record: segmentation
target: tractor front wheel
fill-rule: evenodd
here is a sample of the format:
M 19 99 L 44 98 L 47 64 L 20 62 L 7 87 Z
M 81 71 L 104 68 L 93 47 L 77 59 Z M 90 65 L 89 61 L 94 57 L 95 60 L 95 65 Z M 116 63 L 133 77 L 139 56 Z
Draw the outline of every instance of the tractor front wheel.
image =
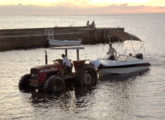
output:
M 19 81 L 19 85 L 18 83 L 19 90 L 24 91 L 28 91 L 32 89 L 29 84 L 30 84 L 29 80 L 31 76 L 30 74 L 25 74 L 24 77 L 23 75 Z

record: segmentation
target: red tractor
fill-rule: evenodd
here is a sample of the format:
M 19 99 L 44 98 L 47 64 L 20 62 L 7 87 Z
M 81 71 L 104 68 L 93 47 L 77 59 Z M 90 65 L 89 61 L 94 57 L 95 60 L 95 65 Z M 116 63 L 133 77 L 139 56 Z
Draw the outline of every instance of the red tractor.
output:
M 67 73 L 63 73 L 62 75 L 62 70 L 63 72 L 64 68 L 62 64 L 62 60 L 58 58 L 54 64 L 47 65 L 47 53 L 45 50 L 45 65 L 32 68 L 31 67 L 30 74 L 26 74 L 20 79 L 19 84 L 19 89 L 24 91 L 33 89 L 37 89 L 43 91 L 50 92 L 48 93 L 58 92 L 62 92 L 66 90 L 71 84 L 83 86 L 88 86 L 93 85 L 97 83 L 97 74 L 95 69 L 92 65 L 84 63 L 87 61 L 83 60 L 79 60 L 79 51 L 80 49 L 84 49 L 84 47 L 57 47 L 53 49 L 61 49 L 65 50 L 65 54 L 67 57 L 67 51 L 70 49 L 76 49 L 77 51 L 77 61 L 73 61 L 72 64 L 74 66 L 75 72 Z

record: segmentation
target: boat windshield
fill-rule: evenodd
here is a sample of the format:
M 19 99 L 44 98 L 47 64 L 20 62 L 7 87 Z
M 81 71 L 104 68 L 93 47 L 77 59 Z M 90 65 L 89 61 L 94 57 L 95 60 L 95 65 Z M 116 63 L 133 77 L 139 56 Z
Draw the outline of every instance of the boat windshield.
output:
M 128 57 L 127 55 L 121 54 L 117 57 L 118 62 L 119 61 L 127 61 Z
M 126 61 L 128 59 L 128 55 L 120 54 L 116 57 L 115 58 L 116 60 L 121 61 Z M 108 60 L 110 56 L 111 55 L 106 54 L 101 60 Z
M 111 55 L 107 54 L 102 58 L 100 59 L 104 60 L 108 60 L 110 56 Z

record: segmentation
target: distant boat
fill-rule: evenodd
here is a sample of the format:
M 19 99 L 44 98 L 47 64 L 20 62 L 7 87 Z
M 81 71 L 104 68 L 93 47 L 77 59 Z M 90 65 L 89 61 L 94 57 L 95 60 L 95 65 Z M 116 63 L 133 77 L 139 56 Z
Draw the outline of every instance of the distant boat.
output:
M 48 38 L 49 42 L 48 40 L 50 46 L 73 46 L 80 45 L 81 44 L 81 40 L 57 40 Z
M 82 40 L 81 39 L 75 40 L 56 40 L 54 37 L 54 33 L 53 28 L 49 29 L 46 29 L 45 32 L 46 37 L 47 35 L 48 42 L 50 46 L 73 46 L 80 45 Z

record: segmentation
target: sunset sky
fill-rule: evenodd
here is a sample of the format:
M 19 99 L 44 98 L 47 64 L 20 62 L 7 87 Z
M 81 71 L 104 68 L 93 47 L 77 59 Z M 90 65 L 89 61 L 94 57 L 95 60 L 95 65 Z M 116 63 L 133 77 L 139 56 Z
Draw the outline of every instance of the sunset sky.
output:
M 131 13 L 165 13 L 165 0 L 0 0 L 0 14 L 114 14 Z

